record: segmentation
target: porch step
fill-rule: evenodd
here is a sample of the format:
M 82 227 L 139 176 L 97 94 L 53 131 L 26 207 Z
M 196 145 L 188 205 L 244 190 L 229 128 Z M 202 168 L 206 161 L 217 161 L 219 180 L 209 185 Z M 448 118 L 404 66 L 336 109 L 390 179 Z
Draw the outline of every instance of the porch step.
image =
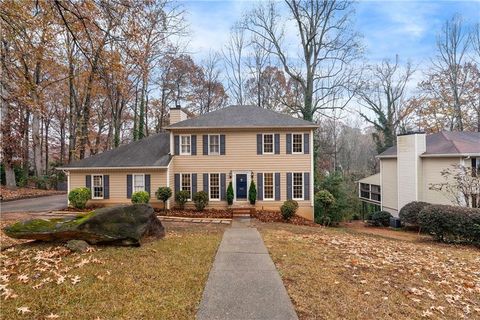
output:
M 252 207 L 245 207 L 241 206 L 243 207 L 233 207 L 231 208 L 232 210 L 233 217 L 250 217 L 250 215 L 255 213 L 255 207 L 251 206 Z

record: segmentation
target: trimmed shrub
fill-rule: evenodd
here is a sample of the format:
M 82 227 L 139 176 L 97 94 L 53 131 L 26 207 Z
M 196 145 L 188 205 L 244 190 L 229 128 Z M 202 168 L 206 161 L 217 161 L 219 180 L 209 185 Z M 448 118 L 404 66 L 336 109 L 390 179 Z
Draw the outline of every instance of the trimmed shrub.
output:
M 200 192 L 196 192 L 193 196 L 193 200 L 195 204 L 196 209 L 199 211 L 203 211 L 206 206 L 208 205 L 209 201 L 209 197 L 207 192 L 203 191 L 198 191 Z
M 148 192 L 144 191 L 138 191 L 133 193 L 131 198 L 131 202 L 135 204 L 139 204 L 143 203 L 144 204 L 149 203 L 150 198 L 150 194 Z
M 327 190 L 319 190 L 315 195 L 315 222 L 324 225 L 338 224 L 341 220 L 343 216 L 338 210 L 334 210 L 333 207 L 335 206 L 336 200 L 334 196 Z
M 178 191 L 175 195 L 175 200 L 179 206 L 182 211 L 185 207 L 185 204 L 188 200 L 190 196 L 190 194 L 189 192 L 185 190 L 180 190 L 182 191 Z
M 445 205 L 431 205 L 424 208 L 420 213 L 418 221 L 421 228 L 433 236 L 436 240 L 446 242 L 471 243 L 478 245 L 480 245 L 480 209 Z
M 91 190 L 88 188 L 84 187 L 80 187 L 74 189 L 70 191 L 68 195 L 68 199 L 71 205 L 75 208 L 79 209 L 83 209 L 85 208 L 87 203 L 91 198 Z
M 256 186 L 253 180 L 252 180 L 250 185 L 249 188 L 249 192 L 248 197 L 250 204 L 254 205 L 256 201 L 257 193 Z
M 172 192 L 171 188 L 167 187 L 159 187 L 156 192 L 155 194 L 157 199 L 162 201 L 163 203 L 164 209 L 164 213 L 166 210 L 166 201 L 172 196 Z
M 392 216 L 389 212 L 385 211 L 377 211 L 372 214 L 371 218 L 368 222 L 369 225 L 374 226 L 389 226 L 390 222 L 390 219 Z
M 234 192 L 232 182 L 230 181 L 228 186 L 226 196 L 228 205 L 232 205 L 233 204 L 234 196 Z
M 296 201 L 292 200 L 288 200 L 284 202 L 280 209 L 283 219 L 288 221 L 289 220 L 294 216 L 298 208 L 298 204 Z
M 429 203 L 425 202 L 418 201 L 414 201 L 409 203 L 402 207 L 399 213 L 400 221 L 401 219 L 402 223 L 408 224 L 414 226 L 419 226 L 418 218 L 420 213 L 426 206 L 430 205 Z

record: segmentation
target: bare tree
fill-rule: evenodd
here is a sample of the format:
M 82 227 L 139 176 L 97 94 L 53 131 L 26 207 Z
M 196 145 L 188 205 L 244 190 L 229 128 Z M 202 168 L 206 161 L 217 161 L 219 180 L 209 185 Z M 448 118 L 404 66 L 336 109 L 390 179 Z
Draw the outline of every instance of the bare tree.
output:
M 250 77 L 248 86 L 254 90 L 248 90 L 256 94 L 247 95 L 247 99 L 257 105 L 264 108 L 267 107 L 262 103 L 264 102 L 263 95 L 263 90 L 266 89 L 263 85 L 263 81 L 262 77 L 264 73 L 265 68 L 268 66 L 270 61 L 271 43 L 265 40 L 265 38 L 260 38 L 254 34 L 251 39 L 249 44 L 251 51 L 249 56 L 247 60 L 247 66 L 249 70 Z
M 244 94 L 245 96 L 244 88 L 245 84 L 244 73 L 244 63 L 243 56 L 246 45 L 244 29 L 238 24 L 231 28 L 230 38 L 223 51 L 223 55 L 226 66 L 226 73 L 228 84 L 228 89 L 231 93 L 231 97 L 235 104 L 242 105 L 244 104 Z

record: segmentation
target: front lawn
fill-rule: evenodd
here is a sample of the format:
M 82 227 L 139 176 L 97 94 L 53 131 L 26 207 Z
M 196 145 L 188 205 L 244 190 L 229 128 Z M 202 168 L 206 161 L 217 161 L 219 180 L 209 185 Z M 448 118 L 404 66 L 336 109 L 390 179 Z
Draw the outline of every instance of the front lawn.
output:
M 223 233 L 223 226 L 211 225 L 192 225 L 177 223 L 166 223 L 167 235 L 164 239 L 146 244 L 139 248 L 123 247 L 96 247 L 94 252 L 80 254 L 72 253 L 64 247 L 30 243 L 18 245 L 2 252 L 0 270 L 1 315 L 5 319 L 190 319 L 194 318 L 215 254 Z
M 408 241 L 361 233 L 352 230 L 289 225 L 285 224 L 258 224 L 259 229 L 263 236 L 266 245 L 281 275 L 300 319 L 463 319 L 480 318 L 480 251 L 472 247 L 466 247 L 437 244 L 427 240 Z

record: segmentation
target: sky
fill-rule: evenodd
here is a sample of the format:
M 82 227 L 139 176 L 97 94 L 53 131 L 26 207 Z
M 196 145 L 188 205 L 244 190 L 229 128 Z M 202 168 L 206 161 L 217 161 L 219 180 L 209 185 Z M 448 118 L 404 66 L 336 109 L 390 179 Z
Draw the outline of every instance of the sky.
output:
M 466 24 L 470 25 L 480 21 L 480 0 L 475 1 L 360 1 L 355 4 L 355 29 L 363 35 L 363 42 L 365 46 L 365 57 L 367 61 L 372 63 L 387 59 L 394 59 L 398 53 L 401 61 L 409 60 L 416 64 L 423 65 L 435 52 L 435 39 L 443 23 L 455 14 L 461 14 Z M 206 56 L 210 50 L 219 51 L 228 39 L 230 29 L 234 22 L 240 19 L 243 13 L 255 6 L 259 1 L 196 0 L 198 1 L 181 1 L 187 12 L 187 18 L 192 34 L 192 39 L 188 48 L 198 60 Z

